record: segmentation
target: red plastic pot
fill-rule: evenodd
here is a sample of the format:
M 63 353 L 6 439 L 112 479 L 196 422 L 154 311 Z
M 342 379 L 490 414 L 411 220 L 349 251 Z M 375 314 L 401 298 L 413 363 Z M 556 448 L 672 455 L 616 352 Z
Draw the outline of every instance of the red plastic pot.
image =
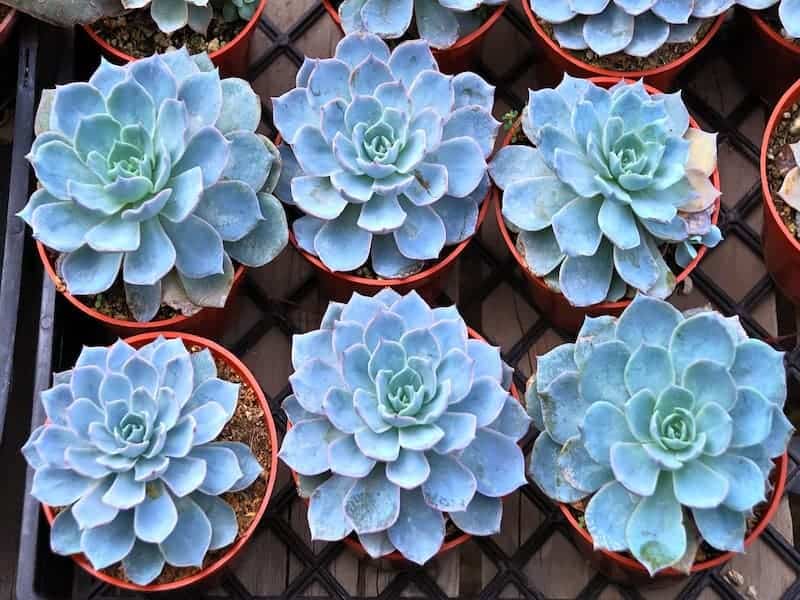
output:
M 87 305 L 77 297 L 67 292 L 63 282 L 56 272 L 52 261 L 45 246 L 37 241 L 38 254 L 47 273 L 59 292 L 75 307 L 90 318 L 100 323 L 111 333 L 114 338 L 124 337 L 156 331 L 176 331 L 206 335 L 210 337 L 215 337 L 223 332 L 226 314 L 226 310 L 231 303 L 244 277 L 245 267 L 240 265 L 236 268 L 233 284 L 228 297 L 228 302 L 225 308 L 205 308 L 193 315 L 188 317 L 180 314 L 168 319 L 156 320 L 145 323 L 114 318 L 104 314 Z
M 599 77 L 622 77 L 633 80 L 644 79 L 644 82 L 662 90 L 672 90 L 677 77 L 694 57 L 705 48 L 720 29 L 725 19 L 725 14 L 718 16 L 706 35 L 690 50 L 677 59 L 659 67 L 642 71 L 624 72 L 601 68 L 582 61 L 566 50 L 560 47 L 557 42 L 548 35 L 539 23 L 530 5 L 530 0 L 522 0 L 522 4 L 535 34 L 534 38 L 547 60 L 539 66 L 538 75 L 540 83 L 545 87 L 551 87 L 560 82 L 565 72 L 573 76 L 582 78 Z
M 461 532 L 450 539 L 446 539 L 434 558 L 432 560 L 439 557 L 453 549 L 462 545 L 471 539 L 473 535 Z M 397 568 L 415 564 L 408 561 L 399 551 L 395 551 L 379 559 L 387 568 Z M 362 559 L 374 560 L 367 552 L 355 536 L 348 536 L 343 540 L 350 550 L 356 554 Z M 468 333 L 470 338 L 482 341 L 486 340 L 473 329 L 468 327 Z M 517 401 L 521 400 L 517 389 L 512 381 L 510 389 L 511 394 Z M 292 470 L 291 473 L 296 485 L 299 487 L 299 481 L 298 474 Z M 287 420 L 287 431 L 292 428 L 292 423 Z
M 249 52 L 251 38 L 266 6 L 268 0 L 261 0 L 258 8 L 246 25 L 228 44 L 208 56 L 225 76 L 245 77 L 249 64 Z M 93 29 L 91 25 L 84 25 L 84 29 L 92 40 L 99 46 L 103 55 L 112 62 L 121 63 L 128 63 L 136 60 L 136 58 L 112 46 L 97 33 Z
M 316 270 L 323 293 L 327 298 L 338 301 L 348 301 L 353 292 L 371 296 L 388 286 L 403 295 L 414 289 L 429 302 L 435 301 L 442 292 L 447 278 L 458 258 L 468 245 L 472 238 L 467 239 L 448 250 L 446 256 L 430 267 L 409 277 L 398 279 L 373 279 L 345 273 L 331 271 L 319 258 L 301 249 L 290 227 L 289 240 L 295 248 Z M 476 229 L 476 234 L 488 213 L 493 191 L 493 186 L 484 200 L 479 213 Z
M 276 479 L 278 467 L 278 440 L 275 425 L 264 394 L 252 372 L 233 354 L 215 342 L 196 336 L 179 332 L 163 331 L 156 331 L 133 336 L 124 341 L 138 348 L 162 336 L 169 339 L 180 338 L 187 344 L 209 349 L 214 357 L 227 363 L 236 373 L 255 393 L 263 413 L 264 425 L 268 432 L 271 450 L 270 469 L 264 496 L 255 517 L 245 532 L 230 546 L 225 550 L 224 554 L 212 563 L 198 572 L 173 582 L 142 586 L 112 576 L 94 569 L 82 554 L 72 556 L 73 560 L 90 575 L 104 582 L 124 589 L 147 593 L 164 592 L 197 585 L 201 583 L 208 584 L 220 570 L 238 556 L 256 530 L 267 508 Z M 56 515 L 50 506 L 42 505 L 43 511 L 51 527 Z
M 476 63 L 481 51 L 487 33 L 502 15 L 507 3 L 497 7 L 489 18 L 484 22 L 482 26 L 466 36 L 458 40 L 452 47 L 445 49 L 433 49 L 433 53 L 442 72 L 450 74 L 456 74 L 468 70 Z M 339 29 L 343 31 L 340 17 L 337 9 L 330 0 L 323 0 L 324 7 Z
M 0 46 L 3 46 L 8 40 L 12 32 L 15 24 L 18 19 L 19 14 L 16 9 L 11 9 L 0 22 Z
M 576 307 L 571 305 L 563 295 L 550 289 L 543 279 L 533 274 L 528 268 L 524 258 L 518 250 L 502 215 L 502 191 L 495 188 L 495 209 L 499 229 L 509 251 L 515 259 L 528 281 L 531 295 L 538 309 L 558 328 L 568 332 L 578 333 L 586 317 L 596 317 L 604 315 L 619 316 L 630 303 L 630 300 L 600 303 L 587 307 Z M 694 260 L 676 277 L 676 283 L 680 283 L 687 278 L 696 267 L 707 251 L 707 247 L 701 246 Z M 617 78 L 595 77 L 590 80 L 594 83 L 609 88 L 623 79 Z M 515 131 L 519 125 L 519 120 L 505 137 L 502 146 L 509 145 Z M 717 199 L 712 222 L 717 225 L 720 209 L 720 200 Z M 717 169 L 712 175 L 713 185 L 720 190 L 720 177 Z M 654 94 L 661 93 L 652 86 L 646 85 L 647 93 Z M 700 128 L 695 120 L 690 117 L 690 126 Z
M 800 46 L 785 38 L 775 30 L 756 12 L 737 5 L 737 24 L 740 30 L 737 40 L 745 40 L 748 45 L 740 55 L 742 61 L 741 68 L 736 70 L 747 79 L 749 88 L 757 93 L 771 105 L 776 103 L 782 95 L 800 76 Z
M 568 506 L 560 503 L 559 507 L 569 524 L 572 537 L 581 551 L 587 556 L 594 567 L 615 582 L 634 586 L 668 584 L 680 579 L 684 579 L 686 575 L 672 568 L 666 569 L 651 577 L 643 565 L 631 557 L 616 552 L 604 550 L 595 550 L 592 537 L 586 529 L 580 525 Z M 744 543 L 745 547 L 749 547 L 761 534 L 773 519 L 780 505 L 787 476 L 788 456 L 784 454 L 774 461 L 777 469 L 774 475 L 774 487 L 765 512 L 758 523 L 746 537 Z M 694 574 L 721 566 L 738 554 L 733 552 L 725 552 L 711 559 L 694 563 L 689 572 Z
M 797 81 L 782 97 L 772 114 L 765 130 L 761 148 L 760 171 L 763 201 L 763 223 L 762 236 L 764 256 L 767 269 L 781 292 L 795 304 L 800 305 L 800 243 L 788 229 L 775 206 L 767 174 L 767 155 L 771 138 L 773 133 L 782 119 L 787 108 L 800 99 L 800 81 Z

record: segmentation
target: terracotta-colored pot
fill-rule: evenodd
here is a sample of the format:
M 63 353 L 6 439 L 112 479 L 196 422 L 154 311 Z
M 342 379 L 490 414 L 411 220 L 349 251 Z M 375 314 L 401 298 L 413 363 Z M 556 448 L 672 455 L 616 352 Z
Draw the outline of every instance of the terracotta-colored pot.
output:
M 249 66 L 249 52 L 251 38 L 266 6 L 268 0 L 261 0 L 258 8 L 242 30 L 229 42 L 223 47 L 209 54 L 211 60 L 225 76 L 245 77 Z M 136 58 L 112 46 L 96 32 L 91 25 L 85 25 L 84 29 L 92 40 L 99 46 L 103 55 L 114 63 L 127 63 L 136 60 Z
M 435 557 L 430 560 L 434 560 L 453 549 L 462 545 L 471 539 L 473 535 L 461 532 L 461 533 L 445 540 Z M 378 559 L 382 564 L 389 568 L 397 568 L 414 564 L 406 559 L 399 551 L 395 551 L 387 555 Z M 355 536 L 348 536 L 343 540 L 350 550 L 357 554 L 359 558 L 373 560 Z M 483 337 L 470 327 L 468 327 L 468 334 L 471 339 L 486 341 Z M 517 389 L 513 382 L 512 383 L 509 392 L 517 401 L 521 400 Z M 291 473 L 296 485 L 299 486 L 299 481 L 298 474 L 291 469 Z M 287 431 L 292 428 L 292 423 L 287 420 Z
M 736 6 L 736 20 L 739 31 L 737 42 L 741 41 L 747 45 L 740 51 L 741 65 L 737 72 L 746 79 L 749 89 L 758 94 L 771 105 L 775 104 L 786 90 L 800 77 L 800 46 L 785 38 L 765 21 L 758 12 L 745 9 L 741 6 Z
M 535 34 L 534 38 L 547 60 L 538 67 L 537 75 L 542 86 L 551 87 L 560 82 L 565 72 L 573 76 L 582 78 L 599 77 L 622 77 L 633 80 L 643 79 L 648 84 L 662 90 L 672 90 L 677 77 L 694 57 L 705 48 L 720 29 L 725 19 L 725 14 L 718 16 L 706 35 L 690 50 L 675 60 L 659 67 L 642 71 L 624 72 L 601 68 L 582 61 L 563 48 L 544 31 L 533 11 L 528 0 L 521 1 Z
M 400 279 L 372 279 L 351 274 L 332 271 L 325 266 L 320 259 L 301 249 L 290 227 L 289 240 L 295 248 L 316 270 L 322 291 L 327 298 L 338 301 L 348 301 L 353 292 L 371 296 L 388 286 L 403 295 L 414 289 L 429 302 L 434 302 L 442 292 L 448 276 L 455 264 L 457 259 L 464 251 L 472 238 L 465 240 L 451 248 L 444 249 L 445 256 L 433 265 L 414 275 Z M 493 186 L 484 200 L 480 210 L 476 227 L 476 234 L 483 222 L 490 206 L 493 192 Z
M 16 9 L 11 9 L 0 22 L 0 46 L 3 46 L 8 40 L 12 32 L 15 24 L 18 19 L 19 14 Z
M 600 303 L 587 307 L 576 307 L 570 304 L 564 296 L 548 287 L 543 278 L 538 277 L 530 271 L 524 258 L 518 250 L 502 215 L 502 191 L 495 187 L 495 210 L 500 231 L 508 249 L 518 263 L 528 282 L 531 295 L 539 311 L 544 315 L 559 329 L 572 333 L 578 333 L 586 317 L 597 317 L 603 315 L 619 316 L 630 303 L 630 300 Z M 706 246 L 701 246 L 696 256 L 691 262 L 676 278 L 676 284 L 684 281 L 696 267 L 707 252 Z M 610 87 L 622 80 L 618 78 L 596 77 L 591 79 L 595 84 Z M 519 125 L 519 120 L 513 129 L 508 132 L 503 142 L 503 146 L 509 145 L 515 131 Z M 717 199 L 712 222 L 717 225 L 720 209 L 720 200 Z M 717 169 L 712 175 L 712 182 L 716 188 L 720 190 L 720 177 Z M 647 92 L 654 94 L 661 93 L 652 86 L 646 85 Z M 696 121 L 690 117 L 691 127 L 699 128 Z
M 788 229 L 781 216 L 777 211 L 770 188 L 767 172 L 768 154 L 771 137 L 783 117 L 783 113 L 800 98 L 800 81 L 797 81 L 783 96 L 774 110 L 766 127 L 761 147 L 760 172 L 763 201 L 763 221 L 762 238 L 765 263 L 768 271 L 782 293 L 794 303 L 800 305 L 800 242 Z
M 104 314 L 87 305 L 79 298 L 67 292 L 63 282 L 56 272 L 52 261 L 45 246 L 37 241 L 38 254 L 47 273 L 59 292 L 75 307 L 90 318 L 102 324 L 104 328 L 110 332 L 113 338 L 124 337 L 156 331 L 178 331 L 206 335 L 210 337 L 216 337 L 223 332 L 226 316 L 226 310 L 230 305 L 244 277 L 246 268 L 240 265 L 236 269 L 233 283 L 225 308 L 205 308 L 193 315 L 188 317 L 180 314 L 168 319 L 156 320 L 145 323 L 114 318 Z
M 163 592 L 209 583 L 215 579 L 220 569 L 239 556 L 241 552 L 257 528 L 267 508 L 275 483 L 278 467 L 278 440 L 275 425 L 265 396 L 254 375 L 234 354 L 212 341 L 201 337 L 174 331 L 157 331 L 136 335 L 125 340 L 129 345 L 139 348 L 161 336 L 169 339 L 180 338 L 187 344 L 209 349 L 214 357 L 222 360 L 231 367 L 240 378 L 244 382 L 254 391 L 263 413 L 264 424 L 269 436 L 271 455 L 268 478 L 264 496 L 255 517 L 245 532 L 216 560 L 193 575 L 168 583 L 142 586 L 112 576 L 94 569 L 82 554 L 72 556 L 73 560 L 90 575 L 106 583 L 125 589 L 148 593 Z M 43 511 L 51 527 L 56 515 L 51 506 L 42 505 Z
M 684 579 L 686 575 L 672 568 L 666 569 L 651 577 L 643 565 L 631 557 L 612 551 L 594 549 L 593 540 L 586 528 L 581 527 L 568 505 L 559 504 L 562 513 L 570 525 L 570 531 L 577 546 L 597 569 L 615 582 L 634 586 L 668 584 L 680 579 Z M 744 542 L 745 547 L 750 546 L 761 534 L 773 519 L 780 505 L 787 476 L 788 456 L 784 454 L 775 460 L 776 470 L 773 475 L 774 487 L 765 512 L 758 523 L 747 536 Z M 726 563 L 738 554 L 733 552 L 725 552 L 711 559 L 694 563 L 691 569 L 692 574 L 716 568 Z
M 476 30 L 464 37 L 459 39 L 452 47 L 445 49 L 433 49 L 433 53 L 442 72 L 449 74 L 457 74 L 470 69 L 477 61 L 480 55 L 486 35 L 491 28 L 499 19 L 508 4 L 502 4 L 496 8 L 488 19 Z M 340 16 L 337 9 L 330 0 L 323 0 L 323 5 L 330 16 L 343 32 Z

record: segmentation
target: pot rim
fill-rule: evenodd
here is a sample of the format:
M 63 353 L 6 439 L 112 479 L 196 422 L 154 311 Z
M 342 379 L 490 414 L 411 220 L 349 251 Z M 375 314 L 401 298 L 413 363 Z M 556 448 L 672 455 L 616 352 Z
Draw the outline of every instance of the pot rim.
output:
M 776 514 L 782 500 L 788 469 L 788 456 L 786 452 L 773 460 L 777 469 L 776 482 L 765 512 L 758 523 L 746 537 L 744 542 L 745 548 L 753 543 L 767 527 Z M 595 549 L 594 552 L 599 552 L 627 570 L 650 575 L 645 567 L 635 559 L 623 555 L 617 552 L 601 549 Z M 728 551 L 708 560 L 695 562 L 689 571 L 693 574 L 711 569 L 722 565 L 740 553 Z M 569 506 L 562 503 L 558 503 L 559 508 L 571 527 L 575 531 L 588 543 L 594 547 L 593 538 L 586 529 L 581 527 L 570 510 Z M 665 577 L 687 576 L 671 567 L 659 572 L 652 576 L 654 580 Z
M 266 511 L 276 481 L 278 466 L 278 441 L 276 428 L 265 395 L 256 378 L 244 363 L 232 353 L 212 340 L 186 333 L 171 331 L 159 331 L 138 334 L 123 340 L 137 348 L 161 336 L 168 339 L 181 338 L 184 342 L 209 349 L 213 355 L 224 360 L 254 392 L 262 411 L 270 442 L 270 470 L 264 495 L 255 517 L 247 529 L 225 550 L 223 555 L 208 566 L 189 576 L 167 583 L 141 586 L 112 576 L 94 569 L 82 554 L 70 555 L 74 562 L 95 578 L 122 589 L 144 592 L 166 592 L 191 586 L 213 575 L 240 553 L 257 529 Z M 51 527 L 55 517 L 54 511 L 49 505 L 41 504 L 43 511 Z
M 563 294 L 554 291 L 546 285 L 542 278 L 533 274 L 511 238 L 511 233 L 506 225 L 502 212 L 503 191 L 494 185 L 495 196 L 494 201 L 496 217 L 500 231 L 508 249 L 523 272 L 527 280 L 533 282 L 536 286 L 559 296 L 573 308 L 583 311 L 595 310 L 607 313 L 623 310 L 630 304 L 631 300 L 622 300 L 614 302 L 604 302 L 584 307 L 574 307 Z M 684 280 L 691 274 L 708 251 L 707 247 L 701 246 L 696 256 L 676 278 L 676 285 Z M 608 87 L 619 82 L 626 81 L 630 82 L 630 79 L 621 77 L 594 77 L 587 79 L 594 83 Z M 718 224 L 721 208 L 721 199 L 717 198 L 715 202 L 715 210 L 712 216 L 712 224 Z M 718 166 L 710 177 L 716 189 L 721 190 L 721 182 Z M 505 147 L 511 144 L 514 127 L 506 134 L 501 147 Z M 645 90 L 652 95 L 663 92 L 645 83 Z M 699 125 L 690 114 L 690 127 L 700 129 Z M 515 123 L 515 127 L 522 121 L 520 116 Z
M 356 552 L 364 555 L 373 560 L 388 560 L 394 563 L 411 562 L 406 558 L 397 550 L 390 553 L 377 559 L 372 559 L 358 540 L 349 535 L 341 540 L 350 548 Z M 445 540 L 433 559 L 469 541 L 474 536 L 459 530 L 459 534 L 448 540 L 445 536 Z M 519 395 L 519 392 L 512 378 L 509 392 L 516 400 L 524 405 L 524 398 Z M 471 327 L 467 326 L 468 338 L 486 342 L 486 339 Z M 296 486 L 298 486 L 298 475 L 294 470 L 290 469 L 291 474 Z M 287 431 L 292 428 L 292 423 L 287 419 Z M 308 499 L 303 500 L 308 504 Z
M 792 42 L 785 38 L 776 31 L 760 16 L 759 12 L 751 9 L 747 9 L 748 12 L 757 29 L 764 35 L 780 46 L 796 55 L 800 55 L 800 46 Z
M 266 6 L 268 0 L 260 0 L 258 8 L 242 30 L 229 42 L 223 47 L 216 51 L 209 53 L 209 58 L 213 61 L 222 59 L 237 45 L 249 37 L 257 25 Z M 96 43 L 100 46 L 103 53 L 112 56 L 126 63 L 132 62 L 138 59 L 115 47 L 110 44 L 93 29 L 92 24 L 89 24 L 81 26 L 92 39 Z
M 691 49 L 676 59 L 656 68 L 630 72 L 616 71 L 595 66 L 578 59 L 559 45 L 544 30 L 538 22 L 528 0 L 522 0 L 523 7 L 530 23 L 536 34 L 547 46 L 561 58 L 573 66 L 591 72 L 593 76 L 616 77 L 623 77 L 632 79 L 649 78 L 678 69 L 684 66 L 709 44 L 721 27 L 726 17 L 726 12 L 714 18 L 714 23 L 703 38 Z
M 792 104 L 800 98 L 800 79 L 786 91 L 776 105 L 766 126 L 762 140 L 760 156 L 760 174 L 763 202 L 773 220 L 796 253 L 800 253 L 800 242 L 788 229 L 783 219 L 777 211 L 770 187 L 767 172 L 768 160 L 767 153 L 772 136 L 780 121 L 785 108 Z
M 473 44 L 476 40 L 485 35 L 488 31 L 500 18 L 508 5 L 508 1 L 497 7 L 486 21 L 478 28 L 467 35 L 458 39 L 454 45 L 447 48 L 438 48 L 430 47 L 434 54 L 445 53 L 449 51 L 459 50 Z M 341 19 L 336 8 L 332 4 L 331 0 L 322 0 L 326 11 L 343 33 Z
M 463 252 L 467 246 L 478 233 L 488 213 L 496 188 L 490 179 L 490 188 L 483 200 L 479 212 L 475 230 L 468 238 L 451 247 L 446 256 L 438 260 L 431 266 L 419 272 L 405 278 L 385 279 L 374 279 L 331 270 L 317 257 L 300 248 L 291 226 L 289 228 L 289 239 L 295 250 L 317 270 L 346 283 L 352 287 L 366 287 L 376 291 L 388 287 L 400 287 L 413 285 L 435 277 L 453 263 Z
M 0 22 L 0 33 L 4 33 L 7 29 L 11 27 L 16 20 L 19 14 L 17 10 L 9 7 L 10 9 L 6 15 Z
M 133 320 L 120 319 L 108 316 L 82 302 L 81 300 L 67 291 L 63 281 L 57 274 L 50 258 L 47 253 L 47 248 L 42 242 L 35 240 L 39 257 L 48 275 L 56 288 L 69 302 L 83 313 L 109 327 L 119 328 L 132 331 L 160 331 L 182 326 L 190 320 L 195 318 L 204 310 L 224 310 L 228 306 L 222 308 L 204 307 L 194 315 L 188 316 L 178 314 L 168 319 L 156 320 L 143 323 Z M 232 290 L 240 283 L 246 273 L 246 267 L 240 264 L 235 268 Z

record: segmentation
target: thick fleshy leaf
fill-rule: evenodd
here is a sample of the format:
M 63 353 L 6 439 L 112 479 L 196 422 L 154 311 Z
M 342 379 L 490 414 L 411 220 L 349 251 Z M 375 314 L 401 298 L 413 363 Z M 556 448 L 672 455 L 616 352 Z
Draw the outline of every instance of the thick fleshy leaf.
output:
M 394 524 L 388 529 L 388 536 L 392 544 L 408 559 L 419 564 L 423 564 L 437 553 L 444 541 L 445 529 L 444 517 L 441 512 L 428 506 L 420 490 L 402 491 L 398 495 L 399 512 Z
M 279 455 L 282 460 L 294 470 L 305 475 L 316 475 L 327 471 L 329 467 L 327 447 L 318 442 L 329 433 L 330 425 L 323 419 L 315 419 L 295 424 L 286 434 Z
M 537 438 L 534 444 L 528 474 L 549 497 L 561 502 L 572 503 L 586 497 L 587 493 L 573 487 L 563 478 L 557 465 L 557 459 L 560 452 L 561 446 L 553 441 L 546 432 L 542 432 Z
M 401 506 L 401 493 L 399 487 L 387 480 L 382 470 L 376 468 L 370 475 L 357 481 L 345 496 L 344 501 L 344 511 L 357 533 L 372 533 L 386 530 L 397 522 Z
M 114 520 L 107 524 L 84 530 L 81 536 L 81 549 L 86 557 L 95 569 L 102 569 L 122 560 L 130 552 L 134 545 L 136 537 L 134 533 L 133 522 L 134 517 L 132 511 L 123 511 Z
M 474 535 L 486 536 L 495 534 L 500 531 L 502 515 L 502 500 L 498 498 L 492 498 L 476 493 L 465 511 L 450 512 L 449 517 L 461 531 Z
M 637 504 L 637 497 L 616 481 L 611 481 L 602 487 L 590 500 L 586 507 L 585 518 L 587 528 L 593 539 L 595 546 L 612 551 L 623 551 L 628 549 L 628 543 L 626 537 L 626 525 Z
M 178 516 L 177 522 L 171 534 L 159 545 L 168 563 L 175 566 L 200 566 L 210 546 L 212 535 L 211 523 L 203 510 L 191 498 L 181 498 L 175 501 Z
M 721 317 L 712 313 L 702 313 L 685 320 L 676 327 L 671 338 L 669 348 L 677 374 L 682 376 L 687 367 L 698 360 L 710 360 L 729 367 L 734 363 L 736 349 L 735 342 Z
M 477 481 L 472 472 L 452 456 L 432 453 L 427 456 L 430 467 L 430 473 L 428 479 L 421 485 L 422 493 L 426 503 L 431 507 L 444 512 L 465 510 L 471 501 L 477 489 Z
M 431 472 L 431 468 L 424 452 L 419 452 L 402 448 L 396 461 L 391 462 L 386 465 L 386 476 L 389 481 L 404 489 L 413 489 L 423 484 L 428 478 Z
M 308 516 L 312 539 L 317 540 L 336 541 L 344 538 L 353 531 L 353 527 L 345 512 L 345 499 L 357 480 L 346 477 L 334 475 L 316 489 L 310 498 Z
M 520 449 L 512 439 L 493 431 L 484 429 L 477 431 L 475 439 L 462 453 L 460 457 L 460 462 L 474 473 L 477 483 L 477 491 L 484 495 L 492 497 L 501 497 L 512 492 L 525 483 L 525 473 L 524 460 Z
M 138 538 L 144 541 L 158 544 L 165 540 L 175 527 L 178 517 L 174 502 L 164 485 L 159 481 L 155 481 L 148 484 L 145 499 L 135 507 L 134 522 L 134 530 Z

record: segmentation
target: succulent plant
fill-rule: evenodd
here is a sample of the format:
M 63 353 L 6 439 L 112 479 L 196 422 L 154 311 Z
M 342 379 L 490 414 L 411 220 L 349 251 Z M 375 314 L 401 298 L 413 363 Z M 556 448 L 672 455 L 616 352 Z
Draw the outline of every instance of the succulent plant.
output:
M 662 254 L 666 247 L 674 247 L 676 264 L 685 268 L 697 254 L 694 245 L 716 246 L 722 235 L 711 221 L 719 193 L 709 179 L 717 165 L 716 136 L 689 126 L 690 118 L 679 94 L 648 94 L 642 82 L 617 84 L 608 90 L 593 83 L 567 76 L 557 88 L 532 91 L 521 122 L 525 134 L 532 145 L 511 145 L 500 149 L 490 166 L 490 174 L 503 192 L 502 210 L 505 220 L 518 235 L 517 242 L 530 270 L 577 307 L 619 300 L 627 294 L 627 286 L 664 299 L 674 290 L 676 280 Z
M 49 421 L 34 431 L 22 452 L 35 472 L 31 492 L 43 504 L 61 508 L 51 529 L 51 550 L 62 555 L 83 553 L 96 570 L 121 562 L 128 580 L 143 586 L 157 578 L 166 563 L 177 567 L 200 566 L 207 552 L 227 546 L 238 536 L 237 514 L 220 494 L 247 489 L 263 471 L 249 447 L 239 442 L 214 441 L 235 412 L 240 386 L 218 378 L 214 360 L 208 349 L 190 354 L 181 339 L 158 339 L 136 350 L 122 340 L 109 347 L 85 347 L 72 370 L 54 375 L 54 386 L 40 394 Z
M 736 3 L 752 10 L 762 10 L 778 4 L 778 14 L 786 36 L 792 38 L 800 38 L 800 4 L 794 0 L 736 0 Z
M 188 25 L 193 30 L 204 36 L 213 16 L 213 9 L 208 0 L 121 0 L 125 9 L 138 9 L 150 6 L 151 16 L 160 30 L 166 33 L 172 33 Z
M 260 0 L 211 0 L 215 7 L 217 7 L 226 22 L 232 22 L 238 20 L 249 21 L 253 16 L 260 3 Z
M 490 187 L 485 162 L 492 150 L 499 124 L 491 115 L 495 89 L 478 76 L 468 72 L 454 77 L 441 74 L 426 42 L 420 41 L 403 42 L 392 53 L 383 40 L 371 34 L 355 33 L 341 39 L 333 59 L 307 59 L 297 75 L 297 87 L 274 101 L 274 121 L 286 145 L 281 150 L 285 165 L 277 195 L 306 214 L 292 223 L 299 247 L 316 256 L 332 271 L 354 271 L 371 259 L 373 271 L 382 278 L 398 278 L 421 270 L 425 261 L 438 258 L 444 246 L 458 243 L 475 234 L 480 206 Z
M 395 39 L 403 37 L 412 25 L 412 16 L 415 16 L 416 29 L 420 38 L 426 40 L 432 47 L 442 49 L 451 47 L 461 38 L 480 26 L 482 21 L 479 10 L 484 7 L 494 7 L 503 4 L 508 0 L 343 0 L 339 6 L 339 13 L 344 31 L 349 34 L 354 32 L 365 31 L 386 39 Z
M 590 50 L 601 56 L 622 52 L 635 57 L 647 57 L 665 44 L 691 42 L 705 21 L 720 15 L 734 4 L 736 0 L 682 0 L 678 2 L 671 0 L 647 0 L 643 2 L 631 2 L 624 0 L 606 0 L 599 2 L 592 0 L 527 0 L 538 18 L 552 25 L 554 38 L 562 48 L 573 50 Z
M 288 242 L 288 227 L 282 205 L 271 195 L 282 165 L 277 149 L 265 138 L 254 133 L 260 121 L 261 103 L 246 81 L 234 78 L 222 79 L 205 54 L 190 57 L 185 49 L 137 61 L 120 68 L 103 61 L 88 83 L 74 83 L 57 88 L 40 106 L 40 130 L 29 155 L 41 187 L 19 215 L 33 228 L 34 237 L 60 255 L 56 267 L 69 292 L 76 295 L 98 294 L 115 284 L 121 269 L 128 304 L 137 321 L 150 321 L 167 298 L 188 314 L 203 306 L 223 306 L 232 285 L 235 261 L 247 266 L 260 266 L 272 260 Z
M 499 530 L 502 513 L 502 497 L 525 483 L 523 455 L 517 443 L 526 434 L 530 420 L 521 405 L 508 392 L 513 371 L 502 361 L 498 349 L 468 336 L 467 328 L 455 307 L 431 309 L 415 292 L 402 296 L 387 288 L 371 298 L 355 294 L 347 304 L 331 303 L 323 319 L 321 329 L 293 337 L 292 362 L 296 372 L 289 378 L 294 393 L 282 404 L 291 424 L 278 456 L 299 474 L 300 493 L 310 498 L 308 518 L 314 540 L 340 540 L 354 532 L 370 556 L 379 557 L 397 550 L 409 560 L 422 564 L 439 551 L 445 536 L 445 513 L 460 530 L 475 535 L 491 535 Z
M 747 523 L 757 505 L 764 501 L 774 458 L 784 453 L 793 429 L 782 411 L 787 391 L 782 354 L 758 339 L 749 339 L 736 318 L 726 318 L 708 309 L 682 314 L 667 302 L 639 295 L 618 319 L 606 316 L 586 319 L 575 343 L 562 345 L 538 358 L 537 374 L 526 389 L 527 406 L 541 432 L 535 443 L 529 469 L 530 476 L 549 497 L 562 503 L 573 503 L 589 497 L 584 519 L 596 547 L 614 551 L 628 551 L 653 574 L 680 562 L 691 568 L 696 547 L 689 544 L 691 522 L 705 541 L 718 550 L 743 552 Z

